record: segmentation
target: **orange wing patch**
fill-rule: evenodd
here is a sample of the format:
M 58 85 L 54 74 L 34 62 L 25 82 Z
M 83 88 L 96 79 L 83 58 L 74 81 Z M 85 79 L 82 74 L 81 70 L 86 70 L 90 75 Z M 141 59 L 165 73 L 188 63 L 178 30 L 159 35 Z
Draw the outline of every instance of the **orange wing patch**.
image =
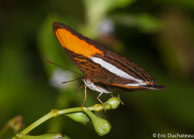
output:
M 87 62 L 87 60 L 86 59 L 82 59 L 78 58 L 75 57 L 74 59 L 79 62 Z
M 104 55 L 103 51 L 102 51 L 98 49 L 93 45 L 89 44 L 84 40 L 79 39 L 76 35 L 73 34 L 69 31 L 64 28 L 59 28 L 55 30 L 56 35 L 59 41 L 62 46 L 63 47 L 77 54 L 79 54 L 89 58 L 94 55 L 97 54 Z

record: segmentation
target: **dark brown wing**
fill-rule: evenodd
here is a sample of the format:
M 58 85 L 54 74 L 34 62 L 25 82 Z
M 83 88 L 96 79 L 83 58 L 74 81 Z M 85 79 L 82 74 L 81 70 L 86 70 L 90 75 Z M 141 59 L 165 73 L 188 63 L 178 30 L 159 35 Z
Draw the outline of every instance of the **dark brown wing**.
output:
M 107 50 L 104 54 L 104 56 L 96 55 L 95 57 L 101 58 L 102 59 L 108 63 L 112 64 L 113 65 L 117 68 L 124 72 L 133 77 L 134 78 L 125 78 L 121 77 L 110 71 L 106 69 L 101 66 L 99 66 L 99 70 L 98 71 L 100 76 L 93 77 L 89 77 L 92 78 L 94 82 L 100 82 L 106 85 L 122 88 L 130 90 L 160 90 L 166 87 L 162 86 L 163 85 L 156 85 L 153 78 L 152 79 L 151 75 L 142 68 L 136 64 L 130 61 L 114 52 Z M 140 81 L 142 83 L 137 83 Z
M 130 88 L 137 89 L 143 86 L 147 89 L 159 88 L 161 87 L 156 87 L 156 86 L 152 77 L 145 70 L 134 63 L 129 61 L 125 58 L 111 51 L 107 50 L 102 46 L 98 43 L 88 38 L 83 36 L 75 31 L 69 27 L 60 23 L 55 22 L 53 25 L 54 31 L 56 36 L 60 43 L 72 60 L 75 65 L 86 75 L 86 78 L 88 78 L 94 82 L 97 82 L 112 86 L 128 89 Z

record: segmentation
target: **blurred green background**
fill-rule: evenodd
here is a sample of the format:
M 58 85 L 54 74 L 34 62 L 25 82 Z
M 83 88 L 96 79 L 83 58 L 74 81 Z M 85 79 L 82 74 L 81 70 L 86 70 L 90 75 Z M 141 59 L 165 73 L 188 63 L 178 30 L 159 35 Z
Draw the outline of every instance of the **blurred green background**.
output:
M 108 48 L 115 51 L 140 65 L 151 73 L 158 83 L 167 86 L 166 90 L 158 91 L 120 92 L 120 96 L 125 105 L 110 111 L 97 113 L 105 118 L 111 123 L 112 127 L 111 131 L 108 135 L 101 137 L 96 134 L 91 124 L 85 126 L 75 122 L 63 116 L 50 120 L 31 132 L 32 135 L 36 135 L 51 132 L 60 132 L 67 135 L 72 138 L 85 138 L 91 139 L 104 138 L 108 139 L 119 138 L 152 138 L 152 133 L 194 133 L 194 25 L 194 1 L 190 0 L 114 0 L 43 0 L 39 1 L 27 0 L 1 0 L 0 3 L 0 103 L 0 129 L 10 119 L 17 115 L 22 115 L 25 127 L 42 116 L 54 108 L 59 109 L 80 106 L 83 101 L 83 90 L 79 91 L 77 95 L 73 92 L 83 84 L 80 80 L 62 85 L 61 82 L 73 79 L 79 76 L 44 61 L 46 58 L 58 64 L 78 71 L 69 59 L 59 44 L 54 35 L 52 27 L 52 22 L 57 21 L 70 26 L 79 32 L 100 42 Z M 99 102 L 96 100 L 97 92 L 93 92 L 88 89 L 88 97 L 86 107 Z M 11 129 L 2 138 L 9 138 L 14 135 Z M 104 101 L 111 96 L 104 94 L 102 98 Z

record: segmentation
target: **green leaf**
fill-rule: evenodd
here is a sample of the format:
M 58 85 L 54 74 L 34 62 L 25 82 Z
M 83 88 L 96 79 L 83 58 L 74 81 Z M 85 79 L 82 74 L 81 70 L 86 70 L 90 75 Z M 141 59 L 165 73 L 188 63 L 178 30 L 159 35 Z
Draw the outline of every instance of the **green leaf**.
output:
M 146 13 L 144 13 L 136 15 L 130 14 L 125 14 L 121 13 L 119 14 L 115 14 L 110 16 L 110 17 L 115 23 L 128 27 L 134 27 L 138 28 L 141 32 L 146 33 L 154 33 L 160 30 L 161 29 L 162 29 L 163 24 L 161 20 L 158 18 L 150 15 Z
M 82 33 L 83 33 L 91 37 L 94 37 L 97 33 L 97 26 L 98 26 L 100 21 L 106 17 L 109 12 L 117 8 L 125 7 L 129 5 L 135 1 L 136 0 L 84 0 L 85 5 L 86 9 L 86 14 L 87 24 L 85 28 L 84 28 Z

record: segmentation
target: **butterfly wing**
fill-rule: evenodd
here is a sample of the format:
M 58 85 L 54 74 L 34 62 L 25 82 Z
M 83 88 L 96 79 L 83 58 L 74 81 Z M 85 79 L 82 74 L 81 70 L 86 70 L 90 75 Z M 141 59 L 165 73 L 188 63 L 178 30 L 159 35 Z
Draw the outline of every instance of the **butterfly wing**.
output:
M 65 25 L 60 23 L 54 22 L 53 26 L 55 34 L 60 43 L 72 60 L 75 65 L 85 74 L 87 78 L 96 83 L 101 83 L 105 85 L 117 87 L 132 90 L 146 89 L 144 90 L 153 89 L 161 89 L 162 87 L 155 85 L 153 78 L 142 68 L 130 61 L 114 52 L 107 50 L 100 44 L 78 33 L 69 27 Z
M 103 47 L 95 45 L 93 45 L 97 43 L 88 38 L 83 36 L 75 31 L 69 27 L 63 24 L 56 22 L 53 23 L 53 28 L 56 36 L 61 45 L 65 50 L 75 65 L 87 76 L 93 76 L 95 72 L 96 73 L 97 73 L 98 65 L 94 64 L 90 59 L 93 55 L 99 55 L 104 56 L 104 52 Z

